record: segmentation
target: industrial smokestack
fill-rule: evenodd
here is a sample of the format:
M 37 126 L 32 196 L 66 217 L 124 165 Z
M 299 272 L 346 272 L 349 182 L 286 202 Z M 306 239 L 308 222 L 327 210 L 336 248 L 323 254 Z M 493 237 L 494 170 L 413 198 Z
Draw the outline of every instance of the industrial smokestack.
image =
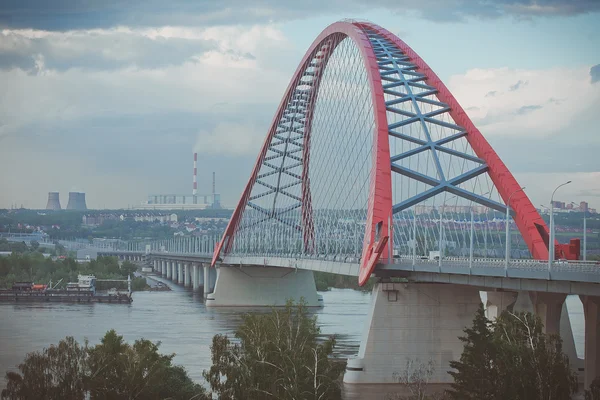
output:
M 78 195 L 78 204 L 79 210 L 87 210 L 87 207 L 85 197 L 85 193 L 81 192 Z
M 87 208 L 85 198 L 85 193 L 81 192 L 69 192 L 69 199 L 68 204 L 66 209 L 69 210 L 87 210 Z
M 193 193 L 192 191 L 193 197 L 193 203 L 197 205 L 197 154 L 198 153 L 194 152 L 193 171 Z
M 214 196 L 216 192 L 215 189 L 215 172 L 213 172 L 212 186 L 212 190 L 213 198 L 214 200 Z
M 59 198 L 59 193 L 57 192 L 49 192 L 48 195 L 48 199 L 46 209 L 49 210 L 61 210 L 61 208 Z

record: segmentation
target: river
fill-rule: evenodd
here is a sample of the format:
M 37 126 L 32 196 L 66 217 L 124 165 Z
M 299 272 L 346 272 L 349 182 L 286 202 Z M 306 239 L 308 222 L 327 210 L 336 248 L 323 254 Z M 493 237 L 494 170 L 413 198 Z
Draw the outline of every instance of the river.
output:
M 203 382 L 202 371 L 210 367 L 210 344 L 214 334 L 231 334 L 239 324 L 241 314 L 249 309 L 219 308 L 205 308 L 201 295 L 171 284 L 172 291 L 133 293 L 134 301 L 130 305 L 116 304 L 48 304 L 44 303 L 22 304 L 0 304 L 0 374 L 4 375 L 5 370 L 14 370 L 28 352 L 42 349 L 69 335 L 81 342 L 86 338 L 93 344 L 97 343 L 107 330 L 114 329 L 130 343 L 141 337 L 162 343 L 160 347 L 162 353 L 176 353 L 174 362 L 185 367 L 194 381 Z M 337 334 L 337 354 L 341 356 L 356 355 L 369 307 L 370 294 L 348 289 L 334 289 L 323 293 L 325 307 L 315 311 L 322 333 L 326 335 Z M 567 299 L 578 355 L 583 357 L 584 325 L 583 310 L 578 298 L 572 296 Z M 355 394 L 344 397 L 361 398 L 360 391 L 351 390 Z M 5 387 L 5 382 L 1 381 L 0 387 Z

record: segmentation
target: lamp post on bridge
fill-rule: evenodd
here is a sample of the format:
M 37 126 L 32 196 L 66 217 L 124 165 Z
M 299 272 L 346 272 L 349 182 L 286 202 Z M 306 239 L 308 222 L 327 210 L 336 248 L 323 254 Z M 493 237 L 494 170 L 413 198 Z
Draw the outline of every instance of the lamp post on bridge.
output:
M 516 190 L 509 195 L 508 200 L 506 206 L 505 232 L 505 271 L 507 271 L 509 263 L 510 257 L 510 212 L 509 214 L 510 208 L 510 201 L 513 195 L 522 191 L 526 188 L 522 186 L 520 189 Z
M 551 197 L 550 208 L 550 232 L 549 243 L 548 266 L 548 270 L 550 273 L 555 254 L 554 247 L 554 230 L 553 207 L 554 209 L 553 203 L 553 199 L 554 195 L 559 188 L 566 185 L 571 183 L 572 181 L 570 180 L 566 182 L 557 186 L 554 190 Z

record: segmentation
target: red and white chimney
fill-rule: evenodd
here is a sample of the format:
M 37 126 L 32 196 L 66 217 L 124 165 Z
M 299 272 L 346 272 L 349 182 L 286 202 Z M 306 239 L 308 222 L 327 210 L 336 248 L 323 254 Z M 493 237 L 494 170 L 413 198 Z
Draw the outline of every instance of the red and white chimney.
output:
M 194 152 L 193 171 L 193 191 L 192 193 L 194 197 L 194 203 L 197 195 L 197 154 L 198 153 Z

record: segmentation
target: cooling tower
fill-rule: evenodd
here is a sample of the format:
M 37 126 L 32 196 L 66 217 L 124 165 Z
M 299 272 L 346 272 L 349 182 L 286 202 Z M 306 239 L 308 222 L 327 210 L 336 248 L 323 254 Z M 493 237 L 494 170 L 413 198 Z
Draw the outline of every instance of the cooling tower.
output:
M 68 204 L 66 209 L 69 210 L 87 210 L 87 208 L 85 198 L 85 193 L 81 192 L 69 192 L 69 199 Z
M 48 195 L 48 199 L 46 209 L 49 210 L 61 210 L 61 208 L 59 198 L 59 193 L 57 192 L 49 192 Z

